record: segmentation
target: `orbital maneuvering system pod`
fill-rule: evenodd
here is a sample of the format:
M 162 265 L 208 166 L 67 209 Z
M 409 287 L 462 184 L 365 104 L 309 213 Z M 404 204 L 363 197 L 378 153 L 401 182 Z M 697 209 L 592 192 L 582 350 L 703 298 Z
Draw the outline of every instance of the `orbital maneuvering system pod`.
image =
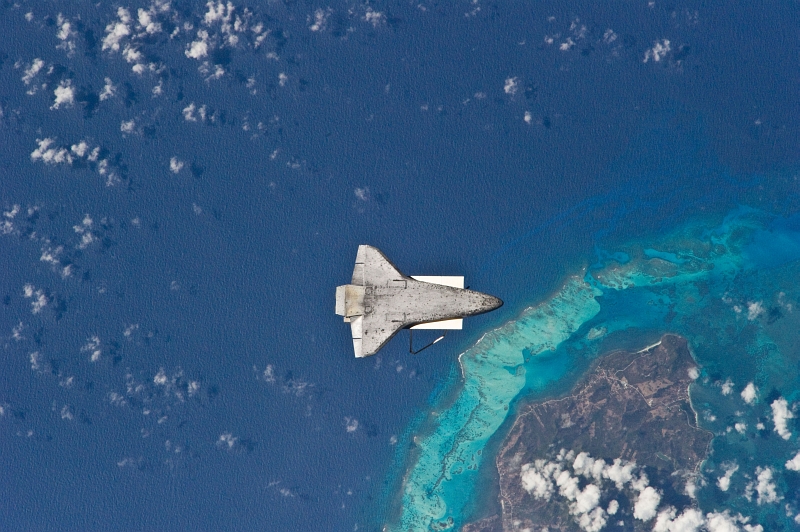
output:
M 374 355 L 401 329 L 461 329 L 463 318 L 491 311 L 502 306 L 503 301 L 493 296 L 463 288 L 463 277 L 451 276 L 418 276 L 412 277 L 404 275 L 376 248 L 368 245 L 359 245 L 351 283 L 336 287 L 336 314 L 344 316 L 344 321 L 350 323 L 355 356 L 359 358 Z M 416 352 L 410 347 L 411 353 L 417 353 L 442 339 L 443 335 Z

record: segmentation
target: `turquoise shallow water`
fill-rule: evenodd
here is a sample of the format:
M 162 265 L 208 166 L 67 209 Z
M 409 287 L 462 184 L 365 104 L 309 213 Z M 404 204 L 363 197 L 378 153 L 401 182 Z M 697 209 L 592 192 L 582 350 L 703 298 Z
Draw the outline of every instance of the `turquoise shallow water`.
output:
M 686 481 L 703 511 L 731 509 L 775 529 L 791 529 L 795 515 L 800 514 L 798 473 L 784 467 L 798 449 L 796 418 L 787 418 L 785 430 L 779 435 L 772 410 L 774 401 L 785 399 L 790 410 L 800 397 L 800 349 L 797 342 L 800 320 L 800 217 L 779 218 L 741 207 L 718 223 L 690 223 L 657 240 L 631 243 L 616 250 L 599 250 L 597 264 L 568 278 L 549 298 L 523 311 L 517 318 L 490 332 L 459 357 L 463 381 L 454 384 L 449 394 L 441 394 L 415 437 L 416 450 L 404 479 L 395 521 L 387 528 L 391 530 L 458 529 L 483 496 L 474 490 L 484 463 L 491 468 L 494 457 L 483 449 L 501 429 L 518 401 L 534 399 L 569 389 L 599 354 L 615 348 L 642 348 L 667 331 L 686 336 L 702 370 L 691 390 L 700 425 L 716 433 L 711 452 L 698 477 Z M 774 497 L 761 497 L 755 478 L 768 467 L 772 473 Z M 741 393 L 751 381 L 759 394 L 748 404 Z M 726 490 L 720 489 L 719 478 L 735 467 Z

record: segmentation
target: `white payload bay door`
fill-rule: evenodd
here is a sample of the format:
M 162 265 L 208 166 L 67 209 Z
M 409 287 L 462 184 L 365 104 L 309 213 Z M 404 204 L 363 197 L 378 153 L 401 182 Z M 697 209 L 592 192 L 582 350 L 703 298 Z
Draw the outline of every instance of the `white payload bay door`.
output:
M 458 288 L 464 288 L 464 276 L 409 276 L 413 279 L 428 283 L 436 284 Z M 411 329 L 444 330 L 461 330 L 463 326 L 463 318 L 444 320 L 436 322 L 425 323 L 413 326 Z

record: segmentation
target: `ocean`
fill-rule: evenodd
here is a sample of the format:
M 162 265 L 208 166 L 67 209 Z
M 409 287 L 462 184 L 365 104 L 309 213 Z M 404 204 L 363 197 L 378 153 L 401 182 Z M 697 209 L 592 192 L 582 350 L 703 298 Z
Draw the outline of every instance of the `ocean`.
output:
M 476 349 L 481 338 L 516 328 L 528 308 L 540 308 L 590 272 L 686 255 L 676 238 L 702 240 L 729 220 L 753 219 L 751 244 L 733 254 L 742 270 L 739 306 L 797 292 L 791 274 L 796 266 L 798 131 L 796 6 L 780 3 L 751 7 L 643 3 L 340 2 L 193 3 L 156 1 L 148 3 L 20 2 L 0 5 L 0 221 L 2 361 L 0 365 L 0 528 L 11 530 L 342 530 L 421 529 L 445 515 L 461 524 L 495 505 L 489 456 L 508 420 L 494 419 L 494 430 L 472 440 L 470 451 L 487 448 L 478 468 L 443 487 L 436 505 L 408 505 L 403 499 L 420 462 L 432 409 L 459 420 L 456 398 L 463 388 L 459 355 Z M 408 275 L 465 275 L 467 285 L 505 300 L 501 310 L 465 321 L 465 329 L 417 356 L 409 355 L 402 334 L 372 359 L 354 360 L 348 328 L 334 312 L 334 288 L 349 281 L 358 244 L 374 244 Z M 520 352 L 531 359 L 496 396 L 506 406 L 569 386 L 587 366 L 570 359 L 575 339 L 602 323 L 612 333 L 598 345 L 634 345 L 669 327 L 657 305 L 641 326 L 646 291 L 602 287 L 603 297 L 563 314 L 563 328 L 547 328 L 555 355 L 542 357 L 528 337 L 504 365 L 517 368 Z M 784 504 L 798 506 L 795 473 L 777 469 L 798 436 L 783 441 L 768 423 L 772 387 L 790 403 L 797 400 L 797 366 L 782 362 L 783 374 L 746 364 L 728 373 L 717 368 L 708 333 L 680 325 L 705 368 L 708 389 L 730 377 L 738 388 L 760 375 L 761 402 L 746 424 L 766 422 L 764 460 L 740 468 L 774 467 L 781 501 L 735 507 L 745 515 L 786 525 Z M 761 365 L 786 353 L 794 338 L 785 318 L 748 333 L 764 350 Z M 747 446 L 726 436 L 715 439 L 712 477 Z M 702 508 L 731 506 L 710 484 L 697 500 Z M 705 400 L 719 420 L 736 412 L 717 395 Z M 734 475 L 730 496 L 744 494 L 748 480 Z

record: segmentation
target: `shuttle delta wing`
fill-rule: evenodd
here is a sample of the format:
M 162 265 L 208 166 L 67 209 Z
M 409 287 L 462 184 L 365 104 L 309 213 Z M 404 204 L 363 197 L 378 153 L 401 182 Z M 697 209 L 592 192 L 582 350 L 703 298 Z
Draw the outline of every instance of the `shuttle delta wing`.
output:
M 387 311 L 389 307 L 385 298 L 395 291 L 392 287 L 398 288 L 407 286 L 407 278 L 376 248 L 366 245 L 360 245 L 358 251 L 351 284 L 364 288 L 360 316 L 351 320 L 351 329 L 356 357 L 366 357 L 374 354 L 394 336 L 404 325 L 403 320 L 393 320 Z

